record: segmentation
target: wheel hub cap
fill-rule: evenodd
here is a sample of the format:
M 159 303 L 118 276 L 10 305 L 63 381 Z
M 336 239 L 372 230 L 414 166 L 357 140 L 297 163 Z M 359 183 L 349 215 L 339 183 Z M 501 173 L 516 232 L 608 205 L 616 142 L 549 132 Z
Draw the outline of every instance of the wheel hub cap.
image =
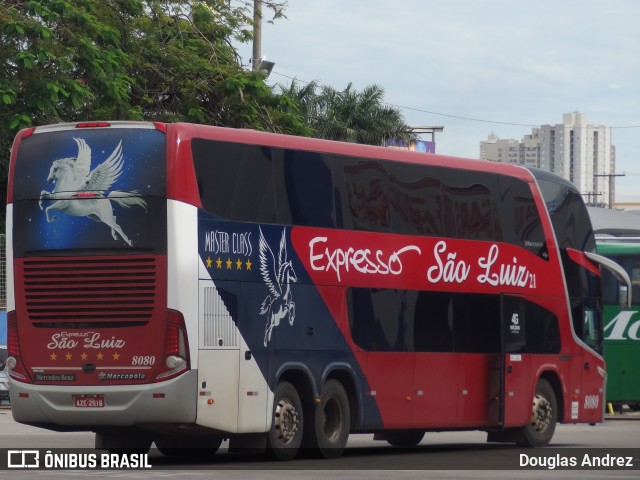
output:
M 537 432 L 543 432 L 549 427 L 552 417 L 552 408 L 550 402 L 543 396 L 537 394 L 534 398 L 531 424 Z
M 285 398 L 279 402 L 276 408 L 274 418 L 275 427 L 278 433 L 278 438 L 285 444 L 290 443 L 297 433 L 299 426 L 299 413 L 291 401 Z

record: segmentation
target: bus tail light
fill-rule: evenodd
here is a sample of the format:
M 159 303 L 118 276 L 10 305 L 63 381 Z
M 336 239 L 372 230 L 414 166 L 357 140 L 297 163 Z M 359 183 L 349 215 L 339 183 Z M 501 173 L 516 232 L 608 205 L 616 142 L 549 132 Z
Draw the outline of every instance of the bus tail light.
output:
M 111 126 L 109 122 L 84 122 L 80 123 L 76 123 L 75 128 L 100 128 L 109 127 Z
M 167 125 L 166 123 L 158 122 L 154 122 L 155 129 L 165 134 L 167 133 Z
M 28 137 L 32 136 L 35 132 L 35 127 L 29 127 L 31 128 L 24 129 L 22 132 L 22 139 L 28 138 Z
M 180 312 L 173 310 L 167 310 L 167 321 L 165 331 L 165 337 L 163 361 L 154 380 L 155 382 L 167 380 L 176 376 L 190 369 L 190 363 L 189 352 L 186 329 L 184 319 Z
M 17 319 L 15 310 L 7 313 L 7 353 L 8 357 L 6 363 L 9 370 L 9 375 L 14 379 L 25 382 L 28 381 L 28 374 L 21 357 L 21 352 L 20 343 L 17 330 Z

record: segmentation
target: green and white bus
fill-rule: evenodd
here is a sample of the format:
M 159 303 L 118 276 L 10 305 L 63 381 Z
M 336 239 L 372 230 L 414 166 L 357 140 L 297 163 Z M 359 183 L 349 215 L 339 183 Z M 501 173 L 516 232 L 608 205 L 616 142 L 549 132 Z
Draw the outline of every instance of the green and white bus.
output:
M 621 265 L 630 277 L 632 288 L 631 295 L 632 305 L 628 310 L 620 307 L 620 291 L 617 280 L 607 271 L 603 269 L 602 278 L 605 328 L 605 355 L 607 374 L 606 401 L 619 408 L 626 403 L 633 410 L 640 410 L 640 238 L 603 237 L 597 239 L 597 252 Z

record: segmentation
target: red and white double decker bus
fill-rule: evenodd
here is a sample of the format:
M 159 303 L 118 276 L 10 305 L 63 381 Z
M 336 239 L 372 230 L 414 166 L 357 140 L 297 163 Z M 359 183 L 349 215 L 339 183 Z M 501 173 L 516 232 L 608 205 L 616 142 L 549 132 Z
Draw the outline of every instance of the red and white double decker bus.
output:
M 326 457 L 340 456 L 350 433 L 370 433 L 394 445 L 416 445 L 429 430 L 486 430 L 490 441 L 510 441 L 540 447 L 550 442 L 557 422 L 601 422 L 605 376 L 599 264 L 591 225 L 580 195 L 570 183 L 550 174 L 509 165 L 265 133 L 185 124 L 107 122 L 43 126 L 19 132 L 11 153 L 7 208 L 9 368 L 13 416 L 19 422 L 56 430 L 95 430 L 97 448 L 149 448 L 153 441 L 162 452 L 180 454 L 199 448 L 214 452 L 227 437 L 231 446 L 262 445 L 278 459 L 293 458 L 301 447 L 313 448 Z

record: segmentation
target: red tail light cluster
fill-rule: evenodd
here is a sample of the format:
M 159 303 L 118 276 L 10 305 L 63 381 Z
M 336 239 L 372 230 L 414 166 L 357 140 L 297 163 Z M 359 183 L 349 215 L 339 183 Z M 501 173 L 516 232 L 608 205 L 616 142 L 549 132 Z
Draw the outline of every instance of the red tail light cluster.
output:
M 81 123 L 77 123 L 74 128 L 98 128 L 111 127 L 110 123 L 106 122 L 85 122 Z
M 7 313 L 7 337 L 8 341 L 7 348 L 7 352 L 8 356 L 7 361 L 7 365 L 9 368 L 9 375 L 14 379 L 25 382 L 29 380 L 28 374 L 21 357 L 21 351 L 17 328 L 17 319 L 15 310 Z
M 173 310 L 168 310 L 165 332 L 165 339 L 163 361 L 154 380 L 155 382 L 164 381 L 173 378 L 190 369 L 190 362 L 187 336 L 184 318 L 180 312 Z

